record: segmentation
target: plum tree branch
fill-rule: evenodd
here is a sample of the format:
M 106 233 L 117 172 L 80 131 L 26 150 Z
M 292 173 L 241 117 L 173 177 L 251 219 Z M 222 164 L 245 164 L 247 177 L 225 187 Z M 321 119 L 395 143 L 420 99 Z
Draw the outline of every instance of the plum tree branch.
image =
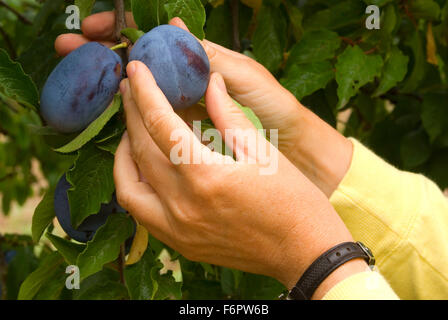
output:
M 233 34 L 232 32 L 233 38 L 233 50 L 239 52 L 240 52 L 241 48 L 241 46 L 239 36 L 239 0 L 232 0 L 230 4 L 232 13 L 232 18 Z
M 124 0 L 114 0 L 115 12 L 115 36 L 117 43 L 127 42 L 129 45 L 129 40 L 124 36 L 120 33 L 123 29 L 127 28 L 126 18 L 126 14 L 125 9 Z M 127 66 L 128 58 L 126 51 L 127 50 L 121 49 L 116 52 L 121 56 L 121 57 L 125 66 L 126 64 Z
M 10 11 L 17 16 L 19 20 L 28 25 L 32 25 L 32 23 L 29 19 L 12 7 L 6 3 L 2 0 L 0 0 L 0 6 L 4 7 L 8 10 Z

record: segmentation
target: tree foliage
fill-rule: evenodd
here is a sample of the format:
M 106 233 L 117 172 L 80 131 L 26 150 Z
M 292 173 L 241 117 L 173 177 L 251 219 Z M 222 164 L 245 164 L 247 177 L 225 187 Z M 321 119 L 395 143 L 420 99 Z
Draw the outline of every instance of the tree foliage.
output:
M 112 173 L 113 155 L 124 129 L 121 101 L 118 95 L 111 106 L 81 134 L 61 135 L 46 127 L 39 116 L 39 93 L 47 77 L 60 59 L 55 53 L 53 44 L 57 35 L 73 31 L 65 29 L 66 7 L 71 4 L 79 5 L 82 18 L 92 13 L 113 9 L 113 0 L 0 0 L 0 190 L 3 214 L 7 215 L 13 202 L 22 204 L 36 192 L 44 193 L 32 187 L 39 177 L 34 167 L 37 163 L 49 184 L 46 192 L 33 217 L 32 236 L 0 235 L 0 283 L 4 299 L 111 299 L 224 298 L 269 299 L 277 297 L 284 288 L 274 279 L 187 260 L 151 236 L 145 253 L 139 262 L 130 266 L 124 266 L 122 245 L 132 232 L 132 219 L 124 214 L 111 217 L 86 246 L 53 234 L 53 191 L 58 178 L 65 173 L 73 188 L 68 192 L 73 221 L 76 225 L 111 199 L 114 189 Z M 443 189 L 448 186 L 448 0 L 266 0 L 262 1 L 202 0 L 127 0 L 126 8 L 133 11 L 137 26 L 145 32 L 175 16 L 181 17 L 194 34 L 243 53 L 259 61 L 306 106 L 346 135 L 355 137 L 398 168 L 426 174 Z M 66 265 L 77 264 L 81 269 L 81 289 L 70 291 L 65 288 Z M 380 8 L 380 29 L 366 29 L 366 7 L 373 4 Z M 6 268 L 5 253 L 12 250 L 17 252 Z M 129 38 L 142 35 L 128 30 Z M 167 266 L 177 266 L 167 272 Z

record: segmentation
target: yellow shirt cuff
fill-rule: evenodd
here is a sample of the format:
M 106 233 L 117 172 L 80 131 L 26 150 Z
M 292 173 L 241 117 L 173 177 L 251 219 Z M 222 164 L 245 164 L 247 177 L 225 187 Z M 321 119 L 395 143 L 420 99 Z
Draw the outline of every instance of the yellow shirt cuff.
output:
M 323 298 L 323 300 L 397 300 L 399 299 L 386 281 L 378 272 L 370 271 L 360 272 L 345 279 L 334 286 Z

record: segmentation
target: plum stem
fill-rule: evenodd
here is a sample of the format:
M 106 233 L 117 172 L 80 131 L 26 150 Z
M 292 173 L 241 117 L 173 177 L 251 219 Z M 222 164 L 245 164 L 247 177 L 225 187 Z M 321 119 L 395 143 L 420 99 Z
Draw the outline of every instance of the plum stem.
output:
M 128 43 L 127 42 L 123 42 L 121 43 L 116 45 L 110 48 L 110 49 L 114 51 L 118 49 L 126 48 L 128 47 Z

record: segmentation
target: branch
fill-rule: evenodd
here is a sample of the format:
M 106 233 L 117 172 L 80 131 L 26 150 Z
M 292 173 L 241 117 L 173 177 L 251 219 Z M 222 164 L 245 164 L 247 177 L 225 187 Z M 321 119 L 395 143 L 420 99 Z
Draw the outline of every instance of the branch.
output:
M 230 4 L 231 9 L 232 13 L 232 17 L 233 35 L 233 50 L 239 52 L 240 52 L 241 48 L 239 36 L 239 1 L 237 0 L 232 0 Z
M 17 56 L 15 48 L 10 38 L 4 29 L 0 26 L 0 33 L 4 40 L 9 50 L 11 59 L 14 60 L 15 60 Z
M 127 27 L 126 18 L 126 14 L 125 9 L 124 0 L 114 0 L 115 10 L 115 36 L 117 43 L 126 42 L 130 44 L 129 40 L 121 34 L 121 30 L 125 29 Z M 121 57 L 123 61 L 124 65 L 127 65 L 128 59 L 128 57 L 125 50 L 123 49 L 119 49 L 121 50 L 117 50 L 117 52 Z
M 124 285 L 126 286 L 125 277 L 124 277 L 125 259 L 125 244 L 123 243 L 120 247 L 120 254 L 118 260 L 119 271 L 120 277 L 120 282 Z
M 0 6 L 2 6 L 9 10 L 10 11 L 17 16 L 19 20 L 20 20 L 24 23 L 28 25 L 32 25 L 32 22 L 22 14 L 15 9 L 10 6 L 2 0 L 0 0 Z

